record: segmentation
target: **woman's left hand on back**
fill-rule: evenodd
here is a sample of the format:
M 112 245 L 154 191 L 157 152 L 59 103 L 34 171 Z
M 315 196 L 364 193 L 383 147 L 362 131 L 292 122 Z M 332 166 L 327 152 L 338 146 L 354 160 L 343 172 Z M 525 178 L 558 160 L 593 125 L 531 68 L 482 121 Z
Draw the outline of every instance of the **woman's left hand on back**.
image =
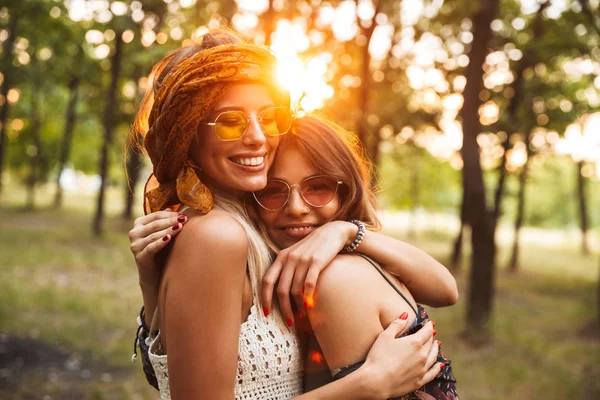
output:
M 263 278 L 262 299 L 265 312 L 271 310 L 273 294 L 276 289 L 282 314 L 289 324 L 293 323 L 294 316 L 289 297 L 293 296 L 297 306 L 306 309 L 312 305 L 314 292 L 319 274 L 336 256 L 345 246 L 353 241 L 357 233 L 356 225 L 343 221 L 331 221 L 318 228 L 309 235 L 297 243 L 279 252 L 274 262 Z

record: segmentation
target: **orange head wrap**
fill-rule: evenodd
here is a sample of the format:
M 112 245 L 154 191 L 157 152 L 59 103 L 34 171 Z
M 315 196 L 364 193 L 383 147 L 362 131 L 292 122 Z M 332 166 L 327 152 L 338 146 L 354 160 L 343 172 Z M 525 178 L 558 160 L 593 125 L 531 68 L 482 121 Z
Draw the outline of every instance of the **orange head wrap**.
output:
M 154 88 L 152 105 L 147 123 L 147 133 L 144 140 L 144 146 L 153 164 L 153 174 L 146 185 L 146 196 L 144 207 L 146 213 L 152 212 L 170 207 L 176 209 L 182 204 L 206 213 L 213 207 L 212 193 L 198 178 L 188 157 L 188 150 L 200 122 L 208 115 L 216 100 L 234 84 L 244 82 L 259 82 L 273 88 L 276 95 L 274 100 L 278 103 L 289 106 L 289 95 L 274 86 L 276 59 L 267 49 L 253 45 L 236 43 L 220 45 L 197 51 L 177 62 L 171 54 L 156 65 L 153 71 L 155 75 L 170 67 L 160 82 Z M 138 116 L 143 113 L 141 108 Z

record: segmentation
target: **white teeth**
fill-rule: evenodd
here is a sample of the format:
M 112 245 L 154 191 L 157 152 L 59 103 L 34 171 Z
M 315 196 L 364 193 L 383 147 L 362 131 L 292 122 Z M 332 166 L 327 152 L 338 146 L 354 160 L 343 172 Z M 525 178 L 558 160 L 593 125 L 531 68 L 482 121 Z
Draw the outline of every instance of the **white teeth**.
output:
M 298 232 L 310 229 L 310 227 L 292 227 L 287 229 L 293 232 Z
M 234 162 L 240 165 L 247 166 L 257 166 L 262 164 L 264 160 L 263 156 L 260 157 L 244 158 L 233 159 Z

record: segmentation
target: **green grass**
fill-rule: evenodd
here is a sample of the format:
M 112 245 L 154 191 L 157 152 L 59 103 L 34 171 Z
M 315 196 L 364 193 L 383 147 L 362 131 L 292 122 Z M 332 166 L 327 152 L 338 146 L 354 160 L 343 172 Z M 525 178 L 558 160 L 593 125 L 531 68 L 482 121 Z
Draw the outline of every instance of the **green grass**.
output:
M 79 367 L 63 375 L 45 364 L 24 366 L 18 375 L 22 380 L 7 392 L 0 384 L 0 396 L 18 399 L 50 397 L 65 399 L 104 399 L 157 398 L 156 392 L 147 385 L 142 375 L 140 365 L 130 363 L 136 314 L 141 302 L 135 267 L 128 248 L 127 232 L 131 224 L 118 218 L 121 192 L 110 192 L 106 233 L 101 239 L 90 234 L 94 196 L 66 195 L 66 208 L 58 211 L 45 208 L 28 212 L 21 208 L 22 192 L 15 190 L 0 201 L 0 334 L 5 337 L 23 337 L 57 349 L 70 360 L 81 360 Z M 494 314 L 490 326 L 493 338 L 479 347 L 464 337 L 468 271 L 464 268 L 457 276 L 462 296 L 457 306 L 429 311 L 436 322 L 445 353 L 453 359 L 460 394 L 462 399 L 600 399 L 600 341 L 588 329 L 598 310 L 594 309 L 598 274 L 598 256 L 584 257 L 573 247 L 550 248 L 540 245 L 523 248 L 522 269 L 514 276 L 502 269 L 498 270 Z M 450 238 L 440 234 L 423 234 L 413 242 L 445 262 L 450 249 Z M 49 204 L 50 194 L 42 191 L 39 196 L 42 206 Z M 502 248 L 499 265 L 503 265 L 508 254 Z

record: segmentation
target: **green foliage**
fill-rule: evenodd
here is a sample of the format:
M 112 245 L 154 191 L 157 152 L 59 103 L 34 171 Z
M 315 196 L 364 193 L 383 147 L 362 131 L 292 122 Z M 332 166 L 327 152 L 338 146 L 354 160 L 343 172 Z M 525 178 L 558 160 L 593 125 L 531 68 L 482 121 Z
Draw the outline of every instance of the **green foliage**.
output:
M 462 194 L 460 172 L 453 169 L 448 163 L 438 160 L 425 150 L 415 146 L 410 142 L 400 146 L 393 147 L 392 151 L 383 154 L 379 173 L 381 191 L 380 195 L 383 208 L 410 209 L 422 208 L 433 211 L 455 212 L 459 207 Z

